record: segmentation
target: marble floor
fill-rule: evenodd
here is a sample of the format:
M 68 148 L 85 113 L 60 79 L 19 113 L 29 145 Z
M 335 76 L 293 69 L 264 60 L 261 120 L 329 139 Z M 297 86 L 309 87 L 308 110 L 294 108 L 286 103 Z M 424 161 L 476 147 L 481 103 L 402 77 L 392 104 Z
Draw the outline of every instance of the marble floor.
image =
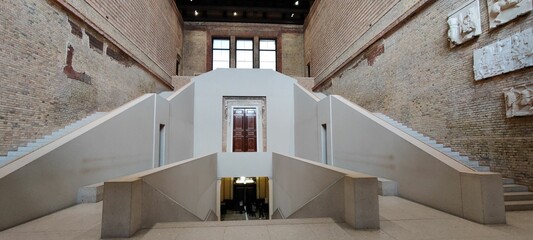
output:
M 501 225 L 482 225 L 450 215 L 398 197 L 380 197 L 380 209 L 381 229 L 370 231 L 355 231 L 343 223 L 337 223 L 328 218 L 262 221 L 234 221 L 212 222 L 182 223 L 160 223 L 149 229 L 144 229 L 138 232 L 132 239 L 172 239 L 178 240 L 185 239 L 189 240 L 200 239 L 244 239 L 248 240 L 277 239 L 302 239 L 306 240 L 331 239 L 361 239 L 402 240 L 433 239 L 448 240 L 453 239 L 460 240 L 533 240 L 533 211 L 507 212 L 507 224 Z M 7 239 L 11 240 L 24 239 L 38 240 L 43 239 L 99 239 L 102 203 L 78 205 L 4 231 L 0 232 L 0 239 Z

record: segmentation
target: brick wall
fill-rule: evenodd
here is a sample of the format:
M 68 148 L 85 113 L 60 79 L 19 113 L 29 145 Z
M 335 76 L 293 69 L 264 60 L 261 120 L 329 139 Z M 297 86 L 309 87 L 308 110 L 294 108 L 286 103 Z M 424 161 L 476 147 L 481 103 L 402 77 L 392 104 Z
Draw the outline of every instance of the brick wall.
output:
M 303 45 L 303 26 L 293 25 L 265 24 L 230 23 L 190 22 L 184 24 L 183 65 L 183 74 L 179 75 L 190 76 L 206 72 L 211 69 L 211 59 L 210 57 L 212 37 L 243 38 L 264 38 L 277 39 L 278 49 L 278 70 L 283 73 L 292 76 L 304 76 L 303 53 L 302 54 Z
M 3 38 L 0 42 L 0 102 L 0 155 L 20 145 L 56 130 L 94 111 L 109 111 L 145 93 L 169 90 L 157 78 L 97 32 L 76 18 L 68 14 L 55 1 L 39 0 L 5 0 L 0 2 L 0 34 Z
M 511 34 L 533 26 L 533 15 L 529 14 L 492 31 L 488 30 L 487 8 L 486 1 L 480 1 L 483 33 L 478 39 L 450 50 L 447 38 L 447 14 L 461 6 L 466 1 L 458 0 L 433 1 L 363 51 L 341 71 L 335 72 L 329 83 L 324 85 L 326 93 L 342 95 L 372 112 L 382 112 L 403 123 L 449 146 L 465 155 L 490 167 L 492 171 L 501 172 L 503 176 L 513 178 L 533 189 L 533 116 L 506 118 L 503 93 L 504 88 L 532 82 L 533 68 L 524 69 L 480 81 L 474 81 L 473 70 L 473 50 L 484 46 L 498 39 L 503 39 Z M 402 7 L 401 3 L 394 6 L 380 21 L 395 22 L 389 15 Z M 361 37 L 369 39 L 378 34 L 378 31 L 369 31 Z M 317 59 L 312 57 L 311 63 Z M 350 19 L 343 20 L 350 23 Z
M 194 76 L 206 72 L 207 45 L 207 30 L 184 30 L 184 39 L 183 58 L 182 75 L 187 76 Z
M 337 0 L 333 1 L 323 0 L 319 0 L 314 2 L 309 16 L 306 20 L 305 27 L 305 63 L 310 65 L 310 70 L 311 76 L 315 77 L 323 71 L 341 55 L 355 40 L 359 38 L 373 26 L 390 8 L 400 0 L 383 0 L 379 1 L 371 0 L 362 0 L 358 1 L 348 0 Z
M 176 59 L 178 54 L 181 55 L 182 33 L 180 22 L 182 22 L 173 0 L 158 0 L 154 1 L 136 0 L 131 1 L 111 0 L 84 0 L 93 8 L 103 16 L 127 38 L 143 51 L 144 53 L 170 76 L 175 75 L 176 71 Z

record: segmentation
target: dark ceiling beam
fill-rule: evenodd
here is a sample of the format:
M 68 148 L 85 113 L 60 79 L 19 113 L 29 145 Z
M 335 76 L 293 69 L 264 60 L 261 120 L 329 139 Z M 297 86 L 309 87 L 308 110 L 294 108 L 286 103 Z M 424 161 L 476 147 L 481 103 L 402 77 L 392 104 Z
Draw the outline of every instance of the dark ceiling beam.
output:
M 207 6 L 189 5 L 185 5 L 183 6 L 178 6 L 178 9 L 183 10 L 190 10 L 195 11 L 193 10 L 204 11 L 208 10 L 219 11 L 226 11 L 230 12 L 237 11 L 244 11 L 251 12 L 249 11 L 264 12 L 271 12 L 294 13 L 307 13 L 308 11 L 309 10 L 298 8 L 278 8 L 256 7 L 252 7 L 230 6 Z
M 295 0 L 192 0 L 175 0 L 184 21 L 204 22 L 236 22 L 288 24 L 303 24 L 309 12 L 312 0 L 299 0 L 299 6 L 294 5 Z M 233 15 L 234 12 L 238 12 L 236 16 Z M 194 14 L 197 10 L 198 14 Z

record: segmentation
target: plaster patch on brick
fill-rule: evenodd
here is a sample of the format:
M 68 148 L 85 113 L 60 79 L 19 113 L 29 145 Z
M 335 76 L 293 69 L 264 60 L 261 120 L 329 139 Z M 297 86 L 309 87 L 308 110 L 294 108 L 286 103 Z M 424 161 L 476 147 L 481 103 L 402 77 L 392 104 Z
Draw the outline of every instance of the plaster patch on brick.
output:
M 67 51 L 66 65 L 63 70 L 63 71 L 67 76 L 68 78 L 81 81 L 90 85 L 91 83 L 91 77 L 83 72 L 82 73 L 75 71 L 72 65 L 73 57 L 74 53 L 74 49 L 72 45 L 68 44 Z
M 376 61 L 377 57 L 384 53 L 384 45 L 382 44 L 380 44 L 371 48 L 370 48 L 366 54 L 367 61 L 369 66 L 373 66 L 374 62 Z
M 82 30 L 80 26 L 73 22 L 69 19 L 68 21 L 71 27 L 71 33 L 76 36 L 80 38 L 81 39 L 83 38 L 83 34 Z
M 132 59 L 126 54 L 122 51 L 116 47 L 109 44 L 106 50 L 106 55 L 110 57 L 110 58 L 127 67 L 129 67 L 133 65 L 135 63 L 133 59 Z
M 91 49 L 95 50 L 100 53 L 104 52 L 103 51 L 104 45 L 103 41 L 99 40 L 99 39 L 95 34 L 91 34 L 86 31 L 85 33 L 89 38 L 89 45 Z

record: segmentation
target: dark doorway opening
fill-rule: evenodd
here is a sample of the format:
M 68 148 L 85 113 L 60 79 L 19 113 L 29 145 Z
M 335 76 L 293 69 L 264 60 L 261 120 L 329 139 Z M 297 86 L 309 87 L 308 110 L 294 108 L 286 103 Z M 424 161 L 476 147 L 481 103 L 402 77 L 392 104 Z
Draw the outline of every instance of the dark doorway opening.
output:
M 249 220 L 268 219 L 268 213 L 269 209 L 268 204 L 268 177 L 239 177 L 237 178 L 222 178 L 221 183 L 221 219 L 226 221 L 237 220 Z

